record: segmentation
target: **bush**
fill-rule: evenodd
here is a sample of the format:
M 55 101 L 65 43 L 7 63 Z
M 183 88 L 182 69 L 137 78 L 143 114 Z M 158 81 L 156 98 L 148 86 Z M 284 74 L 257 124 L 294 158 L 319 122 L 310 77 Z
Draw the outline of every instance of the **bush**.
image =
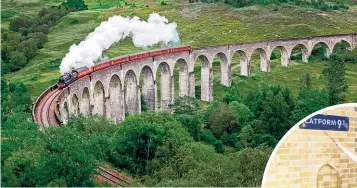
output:
M 27 59 L 25 55 L 24 54 L 24 53 L 18 51 L 14 51 L 10 53 L 9 58 L 9 67 L 11 70 L 12 71 L 16 71 L 23 67 L 27 64 Z
M 197 99 L 193 97 L 189 96 L 182 96 L 184 97 L 179 97 L 174 100 L 174 104 L 170 104 L 169 106 L 175 115 L 183 114 L 194 115 L 197 111 L 199 107 L 199 104 Z
M 259 134 L 255 135 L 252 145 L 252 147 L 267 146 L 273 148 L 276 146 L 279 141 L 276 138 L 269 134 Z
M 225 133 L 231 134 L 233 131 L 237 130 L 239 124 L 238 123 L 238 119 L 235 114 L 235 112 L 231 109 L 227 107 L 229 106 L 225 103 L 219 103 L 216 109 L 213 110 L 209 117 L 208 122 L 208 126 L 211 131 L 216 138 L 219 138 Z
M 10 23 L 9 29 L 13 31 L 19 31 L 20 28 L 25 27 L 23 28 L 28 28 L 30 26 L 30 22 L 28 18 L 24 17 L 17 17 L 13 19 Z
M 236 148 L 238 148 L 238 150 L 239 150 L 241 146 L 240 145 L 240 144 L 238 140 L 238 133 L 233 133 L 231 134 L 224 134 L 220 139 L 224 145 Z
M 177 121 L 181 123 L 187 130 L 194 139 L 196 141 L 198 141 L 200 135 L 199 135 L 201 128 L 201 123 L 199 117 L 185 114 L 180 114 L 175 117 Z
M 221 153 L 225 152 L 224 151 L 224 147 L 222 142 L 216 139 L 210 130 L 204 130 L 200 131 L 200 140 L 207 144 L 212 145 L 215 147 L 216 152 Z
M 1 14 L 1 18 L 4 19 L 10 18 L 16 15 L 18 13 L 16 11 L 12 10 L 2 10 Z
M 88 7 L 83 0 L 66 0 L 68 1 L 61 3 L 64 5 L 69 9 L 71 10 L 71 9 L 76 11 L 87 10 L 88 10 Z
M 49 27 L 47 25 L 43 24 L 41 25 L 33 25 L 32 28 L 32 32 L 37 33 L 37 32 L 41 32 L 47 34 L 48 34 L 49 30 Z
M 22 41 L 19 45 L 17 49 L 18 51 L 23 53 L 26 57 L 28 61 L 34 57 L 37 51 L 37 47 L 36 42 L 34 39 L 31 38 L 25 41 Z
M 41 32 L 35 32 L 37 33 L 32 33 L 27 37 L 34 39 L 36 43 L 37 48 L 41 49 L 43 46 L 47 41 L 47 35 Z
M 132 173 L 140 175 L 148 174 L 148 164 L 156 156 L 156 152 L 159 147 L 164 145 L 169 144 L 172 152 L 181 145 L 188 142 L 191 142 L 192 140 L 188 133 L 171 115 L 164 113 L 147 112 L 141 114 L 129 115 L 121 125 L 116 132 L 111 145 L 110 161 L 120 168 L 129 170 Z

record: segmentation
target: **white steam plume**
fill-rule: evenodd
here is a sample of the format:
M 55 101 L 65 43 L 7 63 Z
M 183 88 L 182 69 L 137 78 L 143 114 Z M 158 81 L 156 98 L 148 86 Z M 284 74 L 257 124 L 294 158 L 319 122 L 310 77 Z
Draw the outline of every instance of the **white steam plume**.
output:
M 117 16 L 110 17 L 107 21 L 102 22 L 99 26 L 82 41 L 78 45 L 74 44 L 70 47 L 69 51 L 62 60 L 60 67 L 61 75 L 73 69 L 85 66 L 90 66 L 94 65 L 94 61 L 98 60 L 101 56 L 103 51 L 109 48 L 113 44 L 131 35 L 134 45 L 137 47 L 147 47 L 161 42 L 162 43 L 166 44 L 170 42 L 179 43 L 179 37 L 176 29 L 177 27 L 176 22 L 168 23 L 168 20 L 164 17 L 156 13 L 151 13 L 147 21 L 141 21 L 139 17 L 135 17 L 131 18 L 127 17 Z

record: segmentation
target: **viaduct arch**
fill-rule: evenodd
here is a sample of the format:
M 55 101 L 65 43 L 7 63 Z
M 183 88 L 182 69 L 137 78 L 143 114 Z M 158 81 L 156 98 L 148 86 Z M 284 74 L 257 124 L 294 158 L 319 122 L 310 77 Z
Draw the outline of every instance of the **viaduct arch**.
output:
M 289 66 L 291 53 L 295 47 L 301 49 L 303 62 L 308 62 L 308 58 L 311 54 L 315 45 L 322 43 L 326 45 L 327 52 L 325 56 L 329 56 L 338 42 L 343 41 L 349 44 L 349 50 L 354 49 L 357 45 L 357 33 L 353 34 L 347 34 L 301 38 L 284 39 L 259 42 L 245 43 L 238 43 L 213 47 L 195 48 L 190 51 L 161 55 L 133 61 L 123 64 L 116 65 L 93 73 L 74 82 L 69 86 L 61 91 L 57 103 L 59 107 L 58 118 L 66 125 L 70 114 L 76 115 L 81 114 L 86 116 L 98 114 L 106 117 L 115 122 L 119 122 L 124 120 L 126 114 L 136 113 L 140 113 L 141 109 L 141 96 L 150 109 L 156 110 L 161 109 L 167 109 L 169 104 L 173 102 L 175 94 L 174 83 L 174 73 L 175 67 L 178 67 L 178 90 L 176 95 L 181 96 L 188 95 L 195 96 L 195 92 L 196 80 L 199 80 L 201 87 L 201 100 L 208 101 L 213 101 L 213 83 L 212 64 L 215 57 L 220 58 L 220 66 L 221 84 L 227 86 L 231 86 L 232 74 L 232 58 L 234 54 L 238 54 L 240 62 L 240 75 L 251 76 L 251 68 L 250 62 L 254 51 L 259 51 L 260 57 L 260 70 L 266 72 L 270 72 L 270 61 L 271 55 L 274 49 L 279 49 L 281 54 L 281 66 Z M 195 71 L 200 71 L 200 78 L 195 78 Z M 196 60 L 200 60 L 200 65 L 199 70 L 195 64 Z

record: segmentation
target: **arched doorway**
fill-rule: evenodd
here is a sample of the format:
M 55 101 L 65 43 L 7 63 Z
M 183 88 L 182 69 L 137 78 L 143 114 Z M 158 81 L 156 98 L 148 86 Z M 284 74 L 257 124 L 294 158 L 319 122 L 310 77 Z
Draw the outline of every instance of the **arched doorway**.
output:
M 334 187 L 338 188 L 341 187 L 341 183 L 340 176 L 338 172 L 335 168 L 328 164 L 325 164 L 319 169 L 317 177 L 317 187 L 320 188 L 330 187 Z

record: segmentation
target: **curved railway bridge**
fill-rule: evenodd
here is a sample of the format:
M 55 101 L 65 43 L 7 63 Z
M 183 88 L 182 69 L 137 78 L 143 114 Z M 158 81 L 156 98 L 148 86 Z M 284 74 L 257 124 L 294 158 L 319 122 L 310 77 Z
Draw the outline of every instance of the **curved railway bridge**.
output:
M 50 125 L 55 126 L 59 126 L 60 122 L 58 118 L 58 111 L 55 110 L 56 104 L 58 101 L 59 94 L 63 91 L 60 89 L 58 89 L 56 85 L 50 87 L 44 92 L 40 96 L 34 104 L 32 114 L 33 112 L 33 118 L 36 123 L 40 125 L 40 129 L 42 130 L 46 127 Z M 96 172 L 92 178 L 97 182 L 105 182 L 113 186 L 120 187 L 130 187 L 136 185 L 134 181 L 129 177 L 117 171 L 110 167 L 110 166 L 98 163 Z
M 58 89 L 55 85 L 49 88 L 41 94 L 34 104 L 33 109 L 33 117 L 35 122 L 41 125 L 41 129 L 50 125 L 66 124 L 70 114 L 78 115 L 80 113 L 84 115 L 88 115 L 95 114 L 102 115 L 115 122 L 119 122 L 124 119 L 126 113 L 140 113 L 141 106 L 141 97 L 143 97 L 151 109 L 167 109 L 168 105 L 174 101 L 174 68 L 178 67 L 179 71 L 178 82 L 178 96 L 190 95 L 194 96 L 195 92 L 195 82 L 194 71 L 200 71 L 201 75 L 201 100 L 208 101 L 213 100 L 212 89 L 213 91 L 213 79 L 212 64 L 215 57 L 220 58 L 221 74 L 221 85 L 230 86 L 232 72 L 231 68 L 232 64 L 232 58 L 234 54 L 239 54 L 240 60 L 240 75 L 249 76 L 251 71 L 250 61 L 252 57 L 253 52 L 258 51 L 260 55 L 260 67 L 261 71 L 270 72 L 270 60 L 273 49 L 279 49 L 281 53 L 281 66 L 288 66 L 290 63 L 290 57 L 292 52 L 297 46 L 301 49 L 303 62 L 307 62 L 310 55 L 315 45 L 321 43 L 325 44 L 327 51 L 326 56 L 328 57 L 338 42 L 345 41 L 351 50 L 357 46 L 357 33 L 353 34 L 346 34 L 322 36 L 262 41 L 263 42 L 239 43 L 219 46 L 199 48 L 195 48 L 187 51 L 159 55 L 135 60 L 115 65 L 96 71 L 77 80 L 64 89 Z M 197 59 L 201 61 L 199 70 L 194 65 Z M 156 77 L 158 71 L 160 76 Z

